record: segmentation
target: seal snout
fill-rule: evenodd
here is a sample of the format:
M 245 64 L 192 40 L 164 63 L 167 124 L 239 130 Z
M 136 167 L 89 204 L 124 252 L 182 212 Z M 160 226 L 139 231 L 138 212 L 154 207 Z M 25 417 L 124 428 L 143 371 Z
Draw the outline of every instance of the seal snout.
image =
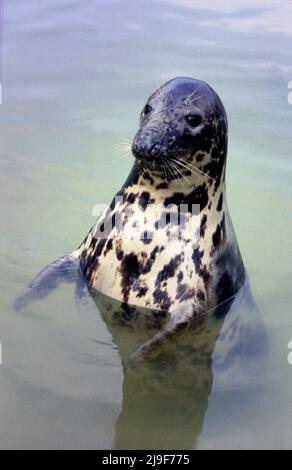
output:
M 153 129 L 141 129 L 136 135 L 133 142 L 132 147 L 132 151 L 137 160 L 142 161 L 146 163 L 153 164 L 158 164 L 160 160 L 162 145 L 159 139 L 159 135 L 157 130 Z

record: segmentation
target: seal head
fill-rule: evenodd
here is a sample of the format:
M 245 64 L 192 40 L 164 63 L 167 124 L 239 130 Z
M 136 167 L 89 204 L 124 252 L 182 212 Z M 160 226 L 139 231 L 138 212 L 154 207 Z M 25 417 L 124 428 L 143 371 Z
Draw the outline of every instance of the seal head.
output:
M 140 120 L 140 127 L 133 141 L 132 150 L 134 155 L 144 168 L 148 168 L 156 174 L 168 180 L 172 180 L 178 176 L 179 172 L 191 174 L 191 169 L 204 172 L 213 179 L 220 180 L 226 160 L 227 148 L 227 119 L 224 107 L 216 92 L 205 82 L 189 78 L 180 77 L 171 80 L 150 96 L 141 113 Z

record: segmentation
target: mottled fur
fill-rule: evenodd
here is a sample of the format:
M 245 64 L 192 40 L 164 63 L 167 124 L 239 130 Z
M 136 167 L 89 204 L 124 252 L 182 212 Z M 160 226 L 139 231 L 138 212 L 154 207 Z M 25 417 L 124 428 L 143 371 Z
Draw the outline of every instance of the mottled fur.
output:
M 97 222 L 74 255 L 80 260 L 81 268 L 91 287 L 123 303 L 167 312 L 176 323 L 188 321 L 209 310 L 234 295 L 244 283 L 245 271 L 227 207 L 225 188 L 225 171 L 227 151 L 227 118 L 222 102 L 210 86 L 203 82 L 187 78 L 177 78 L 167 83 L 150 97 L 141 115 L 140 127 L 133 141 L 132 149 L 136 160 L 127 180 L 118 194 L 118 203 L 114 200 Z M 200 205 L 200 211 L 194 214 L 192 210 L 193 205 Z M 106 229 L 111 221 L 115 223 L 111 229 Z M 100 229 L 106 230 L 105 235 L 100 237 Z M 193 126 L 188 125 L 189 116 L 191 116 Z M 179 215 L 176 221 L 174 214 L 176 210 Z M 147 230 L 139 231 L 142 226 Z M 162 219 L 165 223 L 161 229 Z M 170 164 L 175 161 L 175 167 Z

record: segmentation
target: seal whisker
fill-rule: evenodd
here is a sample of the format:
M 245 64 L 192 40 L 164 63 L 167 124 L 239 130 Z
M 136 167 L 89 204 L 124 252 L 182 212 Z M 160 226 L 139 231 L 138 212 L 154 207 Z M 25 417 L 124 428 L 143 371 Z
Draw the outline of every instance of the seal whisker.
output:
M 131 156 L 131 150 L 129 149 L 123 148 L 125 149 L 119 148 L 121 149 L 115 149 L 115 157 L 112 163 L 113 164 L 119 160 L 124 159 L 125 159 Z
M 187 161 L 183 162 L 190 167 L 194 169 L 196 171 L 212 180 L 214 183 L 215 181 L 215 179 L 210 176 L 206 173 L 201 170 L 194 165 Z
M 131 153 L 131 149 L 128 147 L 116 147 L 114 150 L 114 154 L 120 155 L 118 154 L 122 153 L 127 152 Z
M 197 92 L 201 87 L 202 86 L 202 82 L 193 92 L 188 95 L 187 96 L 184 101 L 185 101 L 186 104 L 190 104 L 191 103 L 191 99 Z
M 166 165 L 165 161 L 162 162 L 163 166 L 163 167 L 167 180 L 170 181 L 170 177 L 168 171 L 167 165 Z
M 117 143 L 112 146 L 115 148 L 131 148 L 131 143 L 121 142 L 119 143 Z
M 174 180 L 178 180 L 182 188 L 182 190 L 183 192 L 186 188 L 185 182 L 182 179 L 177 168 L 174 167 L 173 164 L 171 166 L 174 168 L 172 169 L 174 176 Z M 175 170 L 177 174 L 174 173 Z
M 156 77 L 155 79 L 156 87 L 157 85 L 159 95 L 162 96 L 162 92 L 161 87 L 162 87 L 162 83 L 160 83 L 159 78 Z
M 183 162 L 179 160 L 175 161 L 184 168 L 185 168 L 193 174 L 201 178 L 202 179 L 203 179 L 201 174 L 200 176 L 200 174 L 196 172 L 196 168 L 195 167 L 191 167 L 186 164 L 186 162 Z
M 176 163 L 178 163 L 182 166 L 189 169 L 189 171 L 192 171 L 192 173 L 202 178 L 203 180 L 202 176 L 205 176 L 215 182 L 215 179 L 209 176 L 209 175 L 187 161 L 182 162 L 181 160 L 176 160 Z
M 126 139 L 126 138 L 113 144 L 113 150 L 116 157 L 121 157 L 125 157 L 125 158 L 131 155 L 131 143 L 130 139 Z M 118 159 L 117 158 L 114 160 L 116 161 Z
M 128 154 L 124 154 L 126 155 L 121 155 L 116 157 L 111 164 L 112 165 L 113 165 L 121 160 L 127 159 L 130 155 Z
M 131 144 L 132 140 L 128 138 L 121 138 L 121 139 L 114 143 L 114 145 L 118 144 L 123 143 Z
M 169 180 L 170 182 L 176 180 L 177 178 L 173 170 L 171 164 L 170 166 L 168 162 L 168 166 L 167 166 L 170 176 Z
M 114 156 L 121 156 L 119 155 L 129 154 L 129 155 L 131 154 L 131 150 L 129 149 L 123 148 L 125 149 L 121 148 L 119 149 L 115 149 L 114 154 Z
M 188 186 L 192 186 L 188 179 L 186 177 L 183 173 L 175 164 L 173 160 L 171 162 L 173 166 L 179 174 L 183 177 L 186 182 Z
M 199 99 L 204 97 L 204 95 L 199 95 L 201 96 L 197 96 L 189 100 L 188 99 L 188 104 L 190 104 L 198 100 Z
M 176 163 L 180 165 L 188 171 L 190 171 L 193 175 L 198 176 L 201 180 L 203 179 L 202 175 L 201 175 L 198 173 L 196 173 L 194 168 L 191 168 L 187 166 L 182 162 L 180 160 L 176 160 Z
M 169 161 L 170 167 L 172 170 L 171 170 L 173 175 L 173 179 L 175 180 L 178 179 L 182 187 L 182 191 L 183 189 L 184 191 L 185 187 L 182 180 L 176 176 L 173 170 L 173 168 L 178 172 L 178 169 L 174 166 L 172 161 Z
M 118 147 L 120 148 L 115 148 L 114 151 L 114 155 L 119 155 L 125 153 L 129 153 L 129 154 L 131 153 L 131 149 L 130 148 L 122 147 Z

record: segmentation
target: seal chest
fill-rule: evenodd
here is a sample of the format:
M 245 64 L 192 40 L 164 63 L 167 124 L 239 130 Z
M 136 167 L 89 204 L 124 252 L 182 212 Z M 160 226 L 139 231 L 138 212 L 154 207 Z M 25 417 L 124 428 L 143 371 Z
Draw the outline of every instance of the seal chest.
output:
M 227 120 L 224 108 L 217 94 L 206 83 L 188 78 L 177 78 L 168 82 L 151 96 L 141 112 L 140 126 L 132 145 L 135 162 L 127 180 L 106 211 L 102 214 L 77 251 L 83 273 L 91 287 L 108 296 L 127 304 L 165 311 L 173 315 L 187 307 L 189 317 L 194 317 L 212 308 L 235 294 L 244 283 L 245 272 L 227 206 L 225 192 L 225 170 L 227 151 Z

